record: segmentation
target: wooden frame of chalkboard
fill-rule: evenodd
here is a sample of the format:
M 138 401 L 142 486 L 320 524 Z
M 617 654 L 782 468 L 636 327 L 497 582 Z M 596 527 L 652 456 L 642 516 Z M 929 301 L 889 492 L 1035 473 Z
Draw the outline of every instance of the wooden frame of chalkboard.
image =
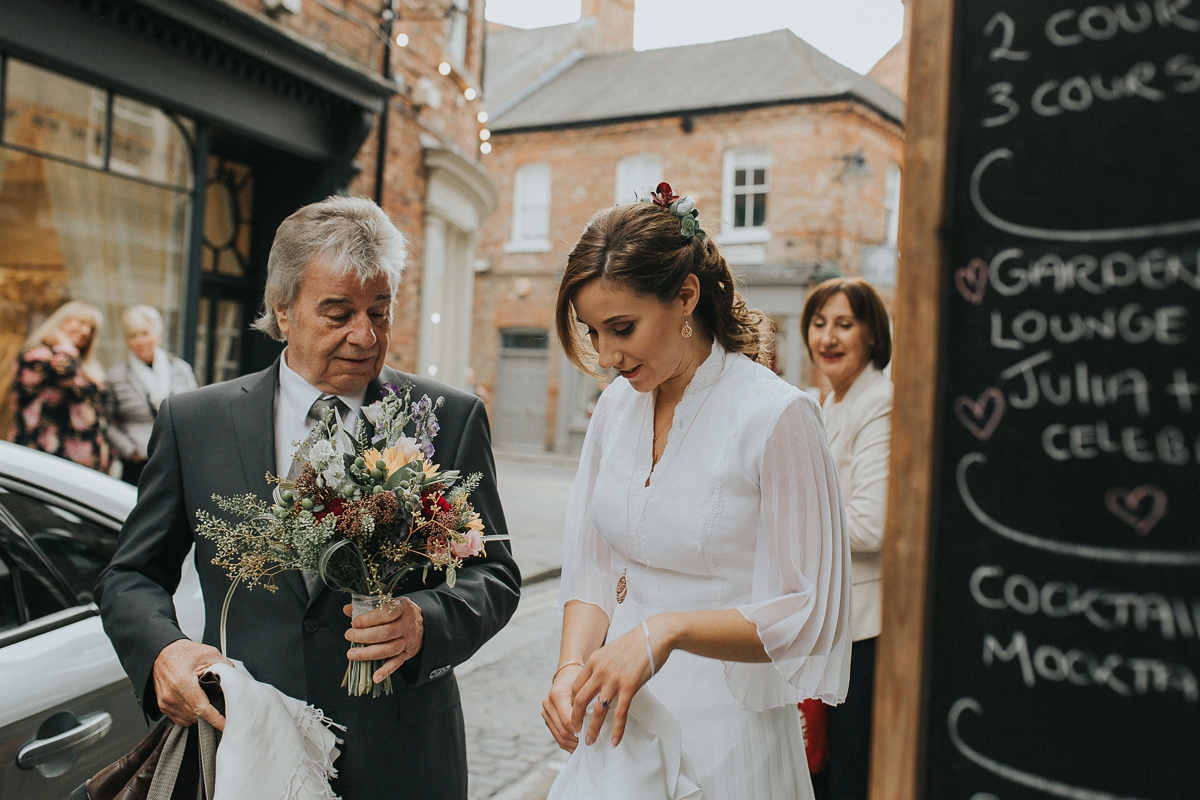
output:
M 884 546 L 883 629 L 878 650 L 871 786 L 872 800 L 1011 800 L 1028 797 L 1082 800 L 1195 797 L 1200 783 L 1200 314 L 1200 20 L 1200 1 L 1165 0 L 911 0 L 910 65 L 896 316 L 891 486 Z
M 895 301 L 891 475 L 883 553 L 882 631 L 877 652 L 870 792 L 871 800 L 914 800 L 921 796 L 925 693 L 928 590 L 938 387 L 944 250 L 941 232 L 945 216 L 954 0 L 910 0 L 908 88 L 905 127 L 905 155 L 900 213 L 899 265 Z

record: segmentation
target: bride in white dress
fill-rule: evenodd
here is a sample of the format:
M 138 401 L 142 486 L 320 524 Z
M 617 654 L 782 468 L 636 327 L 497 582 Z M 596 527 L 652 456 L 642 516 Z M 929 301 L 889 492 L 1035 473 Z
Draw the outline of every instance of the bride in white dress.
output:
M 601 367 L 621 373 L 603 393 L 592 416 L 568 507 L 561 592 L 563 631 L 559 665 L 542 714 L 560 746 L 574 753 L 550 793 L 551 799 L 615 798 L 790 800 L 813 797 L 795 703 L 810 696 L 835 704 L 844 699 L 850 669 L 850 556 L 835 470 L 815 401 L 754 360 L 763 356 L 762 314 L 745 308 L 717 246 L 700 231 L 690 198 L 676 199 L 662 183 L 653 201 L 615 207 L 596 214 L 571 252 L 559 293 L 557 328 L 569 358 L 584 370 L 581 334 L 586 330 Z

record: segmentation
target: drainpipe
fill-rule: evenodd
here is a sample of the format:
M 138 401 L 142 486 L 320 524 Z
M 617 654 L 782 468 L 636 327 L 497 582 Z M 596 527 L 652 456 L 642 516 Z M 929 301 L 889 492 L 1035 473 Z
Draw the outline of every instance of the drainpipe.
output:
M 385 172 L 387 156 L 388 129 L 390 101 L 385 99 L 378 126 L 374 200 L 376 204 L 382 207 L 383 201 Z M 397 15 L 396 8 L 396 0 L 388 0 L 381 13 L 382 22 L 381 26 L 384 44 L 381 71 L 382 77 L 390 82 L 393 74 L 390 55 L 394 21 Z

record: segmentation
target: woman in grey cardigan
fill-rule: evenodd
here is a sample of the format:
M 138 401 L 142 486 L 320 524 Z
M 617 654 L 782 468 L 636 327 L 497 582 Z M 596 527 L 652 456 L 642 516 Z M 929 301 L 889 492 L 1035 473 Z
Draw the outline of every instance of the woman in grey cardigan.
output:
M 125 310 L 123 321 L 129 354 L 125 361 L 115 366 L 108 374 L 111 399 L 109 438 L 123 466 L 122 479 L 136 486 L 146 460 L 148 443 L 159 405 L 166 396 L 196 388 L 197 384 L 192 368 L 183 360 L 169 354 L 162 348 L 163 322 L 160 313 L 152 306 L 138 305 Z

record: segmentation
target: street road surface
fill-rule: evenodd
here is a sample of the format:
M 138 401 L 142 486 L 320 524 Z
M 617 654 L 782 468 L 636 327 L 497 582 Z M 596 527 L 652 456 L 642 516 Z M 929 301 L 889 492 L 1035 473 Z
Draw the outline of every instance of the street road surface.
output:
M 554 606 L 560 582 L 555 578 L 525 588 L 520 605 L 509 624 L 456 672 L 460 685 L 466 729 L 469 776 L 469 800 L 543 800 L 555 774 L 565 760 L 541 718 L 541 701 L 548 690 L 558 657 L 561 618 Z
M 460 685 L 466 729 L 469 777 L 469 800 L 544 800 L 550 785 L 566 760 L 541 720 L 541 703 L 557 664 L 562 620 L 554 607 L 559 585 L 556 572 L 561 568 L 563 523 L 567 497 L 576 468 L 576 460 L 560 456 L 501 451 L 496 453 L 498 482 L 515 557 L 526 582 L 518 610 L 507 626 L 456 672 Z
M 568 493 L 577 468 L 577 458 L 551 454 L 525 454 L 518 451 L 499 450 L 496 454 L 498 483 L 508 528 L 511 535 L 514 556 L 526 581 L 561 567 L 563 526 Z

